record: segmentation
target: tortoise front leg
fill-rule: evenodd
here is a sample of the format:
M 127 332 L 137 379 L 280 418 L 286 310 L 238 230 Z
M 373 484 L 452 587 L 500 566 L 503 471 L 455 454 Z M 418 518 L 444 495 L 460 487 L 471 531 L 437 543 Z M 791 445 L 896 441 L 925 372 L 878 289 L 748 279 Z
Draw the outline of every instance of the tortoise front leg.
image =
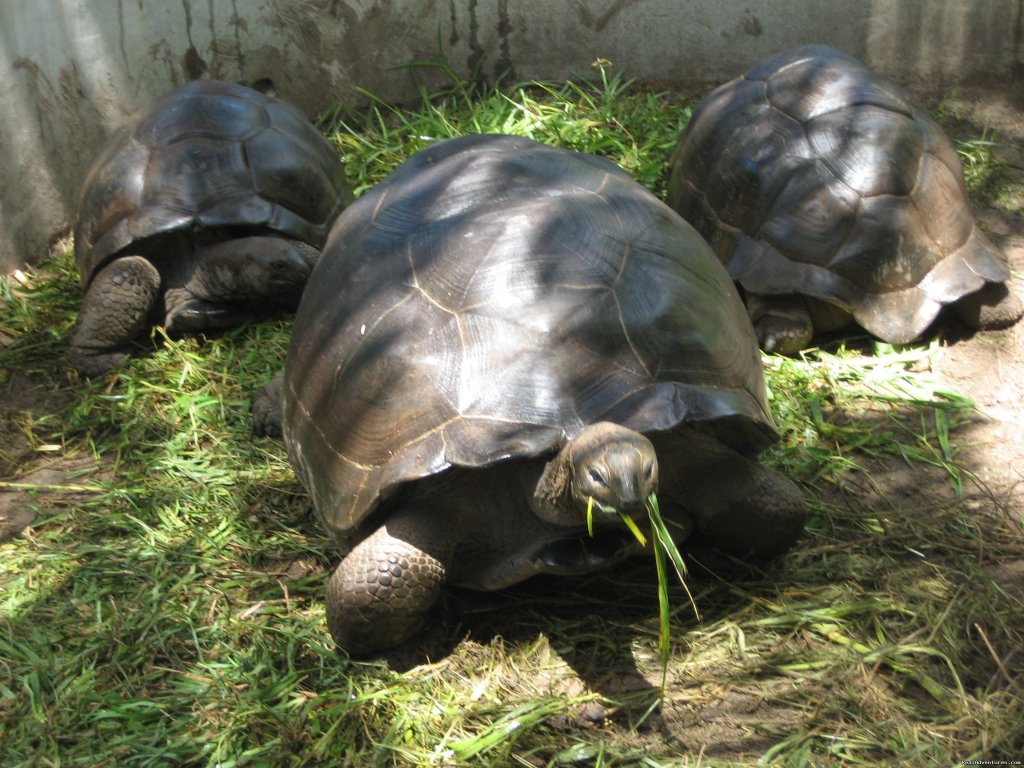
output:
M 741 557 L 773 557 L 788 551 L 803 532 L 808 516 L 806 505 L 798 486 L 782 473 L 755 461 L 735 454 L 721 462 L 705 468 L 706 474 L 694 480 L 692 497 L 695 501 L 694 514 L 698 531 L 718 548 Z
M 808 519 L 808 513 L 802 492 L 792 480 L 774 469 L 742 455 L 711 437 L 693 430 L 681 430 L 651 437 L 660 455 L 673 456 L 678 466 L 662 472 L 663 481 L 658 497 L 665 509 L 679 504 L 692 519 L 698 533 L 715 546 L 738 556 L 771 557 L 787 551 L 800 536 Z
M 160 292 L 161 280 L 158 270 L 146 259 L 140 256 L 122 256 L 107 265 L 94 276 L 85 294 L 70 340 L 70 355 L 73 366 L 83 375 L 92 377 L 102 374 L 121 363 L 127 354 L 126 349 L 129 344 L 144 333 L 149 323 L 151 312 Z
M 425 542 L 436 538 L 427 524 L 429 515 L 407 509 L 402 515 L 392 518 L 354 548 L 337 567 L 327 587 L 326 606 L 328 626 L 336 643 L 353 656 L 367 656 L 404 643 L 421 630 L 430 611 L 440 597 L 447 570 L 445 562 L 451 555 Z

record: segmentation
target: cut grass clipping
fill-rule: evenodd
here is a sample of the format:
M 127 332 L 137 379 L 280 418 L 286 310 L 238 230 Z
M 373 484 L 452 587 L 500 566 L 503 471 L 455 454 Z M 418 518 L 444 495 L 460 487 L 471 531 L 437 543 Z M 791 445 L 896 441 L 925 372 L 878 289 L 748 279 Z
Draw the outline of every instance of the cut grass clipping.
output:
M 666 556 L 671 562 L 680 583 L 686 592 L 699 622 L 700 618 L 699 610 L 686 582 L 686 566 L 676 545 L 662 518 L 656 493 L 651 493 L 645 501 L 654 541 L 652 547 L 655 559 L 658 585 L 659 620 L 658 646 L 662 669 L 661 695 L 664 696 L 671 645 L 670 613 Z M 590 496 L 587 507 L 587 533 L 593 538 L 593 509 L 596 504 L 602 512 L 613 515 L 617 514 L 643 548 L 647 547 L 647 539 L 631 516 L 621 511 L 600 503 Z

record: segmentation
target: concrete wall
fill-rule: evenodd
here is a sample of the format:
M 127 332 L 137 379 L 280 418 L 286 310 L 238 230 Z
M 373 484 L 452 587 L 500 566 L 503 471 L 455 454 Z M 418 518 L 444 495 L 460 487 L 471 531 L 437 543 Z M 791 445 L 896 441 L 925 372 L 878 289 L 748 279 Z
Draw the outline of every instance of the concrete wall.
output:
M 0 261 L 3 271 L 44 256 L 54 237 L 71 224 L 79 181 L 107 135 L 126 117 L 173 87 L 200 76 L 251 83 L 270 78 L 278 91 L 312 116 L 334 101 L 362 102 L 356 88 L 364 88 L 392 102 L 415 98 L 418 77 L 431 86 L 445 81 L 437 70 L 398 68 L 405 63 L 436 59 L 442 47 L 453 69 L 463 77 L 478 68 L 487 78 L 509 69 L 518 79 L 561 79 L 589 71 L 593 59 L 604 56 L 629 77 L 665 85 L 726 80 L 776 50 L 806 42 L 826 42 L 842 47 L 904 83 L 956 83 L 980 74 L 1011 77 L 1024 66 L 1024 0 L 760 0 L 300 0 L 0 0 Z

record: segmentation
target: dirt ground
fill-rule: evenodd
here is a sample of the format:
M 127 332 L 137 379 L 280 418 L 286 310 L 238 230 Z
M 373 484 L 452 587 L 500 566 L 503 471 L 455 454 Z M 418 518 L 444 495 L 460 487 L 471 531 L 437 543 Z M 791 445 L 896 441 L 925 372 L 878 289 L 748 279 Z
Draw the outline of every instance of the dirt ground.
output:
M 0 542 L 18 534 L 32 522 L 43 507 L 57 507 L 73 503 L 75 494 L 60 487 L 69 485 L 73 476 L 93 465 L 81 456 L 67 457 L 57 445 L 50 450 L 18 429 L 17 424 L 27 417 L 35 421 L 52 417 L 61 413 L 69 398 L 30 375 L 19 372 L 9 372 L 11 377 L 0 393 L 0 501 Z M 13 341 L 0 333 L 0 347 Z
M 981 333 L 945 344 L 935 359 L 934 370 L 953 389 L 975 401 L 980 413 L 973 423 L 957 434 L 960 464 L 976 473 L 974 492 L 995 502 L 1019 520 L 1024 514 L 1024 440 L 1021 436 L 1024 425 L 1024 327 L 1020 324 L 1004 331 Z M 975 204 L 976 219 L 988 235 L 1008 255 L 1013 276 L 1009 286 L 1024 297 L 1024 89 L 1019 82 L 988 82 L 925 98 L 926 105 L 956 119 L 942 121 L 954 138 L 964 140 L 986 135 L 996 141 L 995 154 L 1004 164 L 1004 191 L 988 202 Z M 996 579 L 1024 595 L 1024 562 L 1002 564 Z

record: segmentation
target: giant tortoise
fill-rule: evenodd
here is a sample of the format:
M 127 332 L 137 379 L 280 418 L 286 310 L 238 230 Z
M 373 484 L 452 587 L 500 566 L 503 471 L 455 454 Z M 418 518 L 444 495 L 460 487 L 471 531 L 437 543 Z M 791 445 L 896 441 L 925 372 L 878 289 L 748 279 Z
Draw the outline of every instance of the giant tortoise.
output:
M 71 361 L 84 375 L 99 375 L 122 360 L 130 343 L 156 321 L 173 334 L 233 326 L 273 308 L 294 309 L 334 217 L 352 199 L 338 153 L 294 106 L 241 85 L 200 79 L 175 90 L 113 135 L 85 178 L 81 191 L 74 234 L 76 258 L 85 294 L 71 338 Z
M 815 330 L 835 330 L 852 320 L 886 342 L 903 343 L 916 339 L 948 304 L 969 327 L 990 328 L 1013 324 L 1022 314 L 1022 303 L 1005 285 L 1010 276 L 1006 258 L 976 226 L 968 201 L 960 160 L 951 141 L 902 88 L 843 52 L 827 46 L 806 45 L 770 57 L 740 77 L 716 89 L 698 105 L 673 154 L 668 202 L 702 233 L 744 291 L 763 349 L 791 353 L 807 345 Z
M 805 526 L 805 506 L 796 484 L 753 458 L 775 440 L 757 342 L 734 285 L 699 234 L 610 161 L 503 135 L 474 135 L 439 142 L 413 156 L 338 217 L 297 312 L 284 373 L 253 403 L 256 432 L 282 430 L 289 457 L 324 526 L 337 540 L 355 543 L 329 581 L 326 603 L 329 627 L 337 643 L 352 654 L 373 654 L 414 635 L 446 583 L 484 590 L 499 589 L 535 574 L 576 574 L 612 564 L 641 549 L 617 515 L 625 512 L 645 526 L 644 502 L 657 490 L 663 516 L 678 523 L 679 539 L 692 532 L 739 556 L 774 556 L 790 547 Z M 591 539 L 585 523 L 589 504 L 598 516 Z

